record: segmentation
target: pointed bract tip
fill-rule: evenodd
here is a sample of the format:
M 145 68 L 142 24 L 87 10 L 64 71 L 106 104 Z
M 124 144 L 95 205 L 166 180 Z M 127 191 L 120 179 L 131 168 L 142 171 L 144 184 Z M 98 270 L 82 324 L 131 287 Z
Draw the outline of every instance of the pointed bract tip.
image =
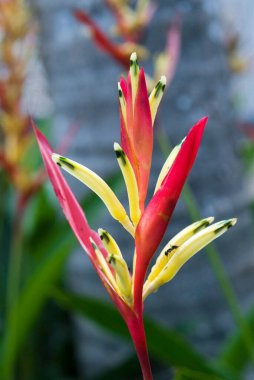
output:
M 232 218 L 227 220 L 226 220 L 222 222 L 224 225 L 224 227 L 230 228 L 236 224 L 237 220 L 237 218 Z
M 123 95 L 123 93 L 120 82 L 118 82 L 118 91 L 119 97 L 122 97 Z
M 55 153 L 54 152 L 51 156 L 52 160 L 56 163 L 58 164 L 60 160 L 60 155 Z
M 161 76 L 160 81 L 162 85 L 162 86 L 166 86 L 167 80 L 166 76 L 162 75 L 164 76 Z
M 206 220 L 209 224 L 213 223 L 213 222 L 215 218 L 213 217 L 208 217 L 203 220 L 205 221 Z
M 130 57 L 130 62 L 132 63 L 137 62 L 137 53 L 135 52 L 133 52 Z
M 100 228 L 99 227 L 98 232 L 99 236 L 101 237 L 105 231 L 104 229 Z
M 225 220 L 218 223 L 218 227 L 216 228 L 215 233 L 219 233 L 221 231 L 225 229 L 228 229 L 232 227 L 236 224 L 237 220 L 237 218 L 233 218 L 231 219 Z
M 234 226 L 237 222 L 237 218 L 233 218 L 228 221 L 231 223 L 230 227 Z
M 120 145 L 116 142 L 114 144 L 114 151 L 122 151 L 122 149 Z

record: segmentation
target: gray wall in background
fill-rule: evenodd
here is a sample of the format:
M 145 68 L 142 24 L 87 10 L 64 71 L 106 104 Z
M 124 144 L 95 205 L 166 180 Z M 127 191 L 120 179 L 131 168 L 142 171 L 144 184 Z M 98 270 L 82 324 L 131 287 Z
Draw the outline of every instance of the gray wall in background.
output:
M 189 180 L 199 203 L 202 216 L 215 215 L 217 220 L 235 216 L 239 218 L 237 226 L 220 239 L 217 245 L 222 259 L 244 307 L 248 306 L 252 298 L 254 264 L 250 225 L 241 166 L 237 155 L 239 136 L 234 124 L 234 116 L 230 102 L 229 85 L 230 78 L 227 65 L 222 32 L 217 9 L 213 0 L 199 1 L 192 0 L 158 1 L 159 8 L 144 39 L 152 51 L 160 50 L 164 45 L 166 27 L 179 9 L 183 16 L 183 37 L 180 63 L 175 77 L 165 96 L 161 109 L 160 122 L 173 142 L 177 143 L 200 117 L 208 114 L 210 119 L 195 167 Z M 121 70 L 106 56 L 97 50 L 85 36 L 71 14 L 73 7 L 80 6 L 87 10 L 105 30 L 109 30 L 112 20 L 100 1 L 35 0 L 41 25 L 41 48 L 55 107 L 55 137 L 57 142 L 71 122 L 75 121 L 82 127 L 68 155 L 104 176 L 118 169 L 113 150 L 113 141 L 119 141 L 119 120 L 117 100 L 117 83 Z M 207 258 L 204 252 L 189 262 L 173 281 L 147 300 L 146 313 L 169 326 L 177 326 L 183 329 L 196 345 L 209 355 L 214 355 L 227 332 L 233 328 L 233 322 Z M 99 370 L 104 364 L 113 365 L 132 347 L 121 347 L 114 339 L 97 332 L 92 326 L 76 318 L 77 353 L 83 370 L 89 373 Z M 102 297 L 106 295 L 85 256 L 79 251 L 74 254 L 69 265 L 68 282 L 72 289 Z M 125 254 L 131 259 L 132 247 L 129 242 L 129 238 L 110 217 L 106 216 L 97 221 L 95 227 L 105 227 L 116 237 Z M 184 204 L 180 201 L 164 241 L 190 222 Z M 164 159 L 155 143 L 151 190 Z M 86 191 L 82 185 L 70 180 L 77 194 L 82 194 Z M 149 73 L 150 67 L 148 62 L 145 67 Z

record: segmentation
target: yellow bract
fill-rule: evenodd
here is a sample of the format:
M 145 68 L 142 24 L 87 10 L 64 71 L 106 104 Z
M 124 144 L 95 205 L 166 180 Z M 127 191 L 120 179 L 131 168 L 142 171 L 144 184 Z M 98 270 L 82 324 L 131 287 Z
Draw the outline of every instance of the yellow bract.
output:
M 107 231 L 100 228 L 98 231 L 100 237 L 103 244 L 109 255 L 113 255 L 115 256 L 122 257 L 122 255 L 119 247 L 115 240 Z
M 140 72 L 139 66 L 137 60 L 137 55 L 135 52 L 131 54 L 130 61 L 130 72 L 131 78 L 132 92 L 132 96 L 133 108 L 134 110 L 134 106 L 137 92 L 139 79 L 139 70 Z
M 158 82 L 155 87 L 152 91 L 149 97 L 150 110 L 151 110 L 152 123 L 154 124 L 155 116 L 156 118 L 157 111 L 163 95 L 165 89 L 166 83 L 166 77 L 164 76 L 162 76 L 160 80 Z
M 186 242 L 189 239 L 196 233 L 207 227 L 207 226 L 213 222 L 214 218 L 210 216 L 210 218 L 203 219 L 188 226 L 172 238 L 163 249 L 158 258 L 155 264 L 152 268 L 149 276 L 146 282 L 152 282 L 162 270 L 182 244 Z
M 184 138 L 181 143 L 174 148 L 169 155 L 162 168 L 160 173 L 156 184 L 154 194 L 159 189 L 164 179 L 168 173 L 174 162 L 181 148 L 183 141 L 184 143 Z
M 89 169 L 82 165 L 70 159 L 66 158 L 54 153 L 51 158 L 61 167 L 70 174 L 78 179 L 87 186 L 100 197 L 105 204 L 113 218 L 120 222 L 123 226 L 130 234 L 134 235 L 134 227 L 129 219 L 123 206 L 118 199 L 114 193 L 104 180 L 95 173 Z
M 139 198 L 138 187 L 135 174 L 130 162 L 128 158 L 122 149 L 119 144 L 115 143 L 114 148 L 116 154 L 117 160 L 123 175 L 128 195 L 129 202 L 130 216 L 135 227 L 139 221 L 141 214 L 139 206 Z
M 191 228 L 184 229 L 185 233 L 182 233 L 183 245 L 175 245 L 174 250 L 168 261 L 163 265 L 165 261 L 161 258 L 156 263 L 150 275 L 144 285 L 143 294 L 144 299 L 150 294 L 157 291 L 159 287 L 172 279 L 186 262 L 194 255 L 215 239 L 217 238 L 225 232 L 236 223 L 237 219 L 232 219 L 216 223 L 204 229 L 200 230 L 203 226 L 207 226 L 206 222 L 209 224 L 213 218 L 208 218 L 197 223 L 201 223 L 197 226 L 199 232 L 192 234 L 186 241 L 185 239 L 191 232 Z M 161 254 L 165 254 L 164 250 Z
M 100 256 L 100 258 L 103 262 L 104 267 L 106 266 L 106 270 L 104 268 L 104 272 L 108 279 L 122 298 L 128 303 L 131 304 L 132 300 L 132 282 L 128 267 L 115 240 L 113 238 L 108 232 L 102 229 L 99 229 L 99 234 L 103 244 L 108 254 L 107 259 L 107 264 L 103 256 L 102 260 Z M 114 280 L 112 282 L 112 273 L 108 268 L 108 264 L 112 268 L 114 272 L 113 276 Z M 108 269 L 110 272 L 108 274 Z

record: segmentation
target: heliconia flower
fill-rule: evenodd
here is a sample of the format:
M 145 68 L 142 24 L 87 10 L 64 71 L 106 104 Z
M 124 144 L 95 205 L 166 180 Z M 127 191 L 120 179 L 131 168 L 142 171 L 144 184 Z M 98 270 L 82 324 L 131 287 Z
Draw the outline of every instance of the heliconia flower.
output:
M 120 36 L 127 41 L 137 42 L 140 38 L 146 26 L 148 25 L 154 14 L 156 9 L 156 5 L 149 0 L 144 1 L 140 0 L 136 1 L 136 3 L 134 7 L 130 5 L 130 1 L 106 0 L 106 3 L 112 12 L 114 16 L 116 21 L 116 25 L 114 28 L 114 33 Z
M 75 10 L 74 14 L 77 20 L 81 23 L 86 26 L 90 34 L 91 39 L 93 40 L 99 49 L 105 52 L 110 55 L 113 59 L 119 63 L 127 70 L 129 66 L 129 58 L 130 54 L 134 49 L 138 51 L 143 57 L 147 57 L 148 53 L 146 49 L 138 44 L 129 42 L 125 42 L 120 44 L 113 42 L 99 26 L 92 19 L 85 11 L 81 10 Z
M 129 202 L 129 214 L 114 193 L 102 178 L 81 164 L 53 152 L 46 139 L 38 129 L 34 129 L 48 174 L 64 213 L 74 233 L 89 257 L 102 282 L 126 323 L 130 332 L 140 363 L 144 380 L 152 380 L 152 376 L 147 349 L 143 320 L 143 302 L 150 294 L 155 292 L 164 284 L 171 281 L 184 264 L 201 249 L 225 232 L 236 223 L 236 218 L 213 223 L 213 217 L 203 219 L 187 227 L 171 239 L 162 250 L 146 279 L 148 267 L 163 237 L 187 177 L 191 170 L 197 154 L 207 120 L 205 117 L 194 125 L 181 143 L 174 148 L 163 166 L 158 178 L 153 197 L 145 207 L 145 203 L 152 155 L 153 123 L 167 81 L 163 76 L 148 97 L 144 70 L 138 66 L 136 54 L 132 53 L 130 69 L 127 81 L 122 78 L 118 86 L 121 122 L 121 145 L 114 143 L 115 154 L 126 184 Z M 129 270 L 120 248 L 111 234 L 99 227 L 98 234 L 89 227 L 84 214 L 55 162 L 60 167 L 81 181 L 100 197 L 113 217 L 134 237 L 135 246 L 132 271 Z

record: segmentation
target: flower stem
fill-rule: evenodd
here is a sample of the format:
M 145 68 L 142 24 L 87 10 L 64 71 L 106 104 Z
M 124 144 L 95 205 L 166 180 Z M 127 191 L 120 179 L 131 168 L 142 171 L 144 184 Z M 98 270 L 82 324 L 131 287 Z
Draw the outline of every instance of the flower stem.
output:
M 16 303 L 18 296 L 20 281 L 21 268 L 22 260 L 22 229 L 21 225 L 22 215 L 22 210 L 18 210 L 15 216 L 13 223 L 12 242 L 10 251 L 9 262 L 8 274 L 7 295 L 7 322 L 9 319 L 13 306 Z
M 13 329 L 17 332 L 16 327 L 13 323 L 13 316 L 15 312 L 15 307 L 18 301 L 21 274 L 22 260 L 22 220 L 24 209 L 23 207 L 17 207 L 16 213 L 13 222 L 13 228 L 11 246 L 9 254 L 8 276 L 7 281 L 7 287 L 6 310 L 6 331 Z M 6 371 L 6 379 L 8 374 L 8 380 L 12 380 L 14 377 L 14 366 L 9 366 L 8 363 L 4 363 L 3 367 L 3 371 Z
M 147 347 L 146 338 L 143 320 L 142 316 L 132 316 L 131 318 L 127 320 L 127 325 L 134 344 L 141 368 L 143 377 L 143 380 L 153 380 L 153 377 L 150 364 L 148 352 Z
M 206 251 L 210 264 L 216 276 L 218 283 L 219 283 L 234 320 L 240 331 L 244 341 L 245 346 L 249 353 L 252 361 L 254 364 L 254 357 L 253 344 L 252 333 L 249 325 L 244 318 L 239 302 L 229 277 L 224 267 L 224 265 L 220 257 L 214 244 L 209 244 L 204 250 Z M 182 192 L 183 199 L 188 211 L 190 218 L 194 221 L 202 218 L 201 214 L 194 195 L 187 182 Z M 171 148 L 170 142 L 164 131 L 160 128 L 157 129 L 157 138 L 161 152 L 167 157 Z

